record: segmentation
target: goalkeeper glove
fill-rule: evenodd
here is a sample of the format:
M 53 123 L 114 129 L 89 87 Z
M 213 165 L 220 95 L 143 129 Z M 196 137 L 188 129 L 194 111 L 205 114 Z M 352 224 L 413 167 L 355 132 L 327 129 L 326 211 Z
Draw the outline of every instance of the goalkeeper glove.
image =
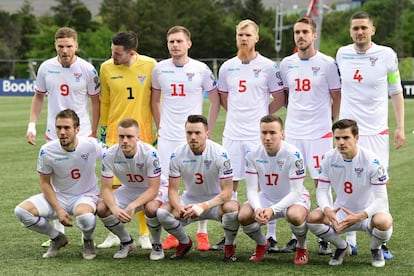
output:
M 106 145 L 106 138 L 107 126 L 101 126 L 100 129 L 100 138 L 101 142 L 105 143 Z

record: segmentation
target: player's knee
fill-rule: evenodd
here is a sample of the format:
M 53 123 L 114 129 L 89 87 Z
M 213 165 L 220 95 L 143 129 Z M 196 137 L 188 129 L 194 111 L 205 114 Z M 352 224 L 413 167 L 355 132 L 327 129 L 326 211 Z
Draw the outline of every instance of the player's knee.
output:
M 156 216 L 157 210 L 158 209 L 160 204 L 157 200 L 154 200 L 147 203 L 144 208 L 144 212 L 146 216 L 151 218 Z
M 393 221 L 392 217 L 390 214 L 384 213 L 376 213 L 372 218 L 372 227 L 375 228 L 376 228 L 382 231 L 386 231 L 392 227 Z
M 324 215 L 321 210 L 316 209 L 308 214 L 307 219 L 307 223 L 323 223 Z
M 96 211 L 97 215 L 101 218 L 109 216 L 111 213 L 109 209 L 103 201 L 100 201 L 97 206 Z
M 14 212 L 17 219 L 21 222 L 24 227 L 28 227 L 36 223 L 37 221 L 37 217 L 36 217 L 28 211 L 25 209 L 19 206 L 16 206 Z
M 238 201 L 232 200 L 225 202 L 222 206 L 222 207 L 224 213 L 229 213 L 234 212 L 239 210 L 239 205 Z
M 76 221 L 78 226 L 81 231 L 86 232 L 84 231 L 89 231 L 95 228 L 96 222 L 96 216 L 91 213 L 85 213 L 87 214 L 83 214 L 76 217 Z

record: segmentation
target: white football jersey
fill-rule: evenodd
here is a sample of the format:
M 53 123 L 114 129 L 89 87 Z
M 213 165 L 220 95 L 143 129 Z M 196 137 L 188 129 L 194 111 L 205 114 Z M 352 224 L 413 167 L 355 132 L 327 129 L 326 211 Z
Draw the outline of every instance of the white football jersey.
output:
M 67 151 L 62 148 L 58 139 L 52 141 L 42 146 L 39 152 L 37 170 L 41 174 L 46 175 L 50 175 L 52 184 L 56 191 L 64 195 L 75 196 L 87 193 L 99 194 L 98 181 L 95 172 L 96 161 L 102 159 L 108 147 L 95 138 L 78 136 L 78 145 L 74 151 Z
M 126 158 L 118 144 L 114 145 L 108 149 L 107 153 L 103 159 L 102 164 L 102 171 L 101 173 L 103 178 L 111 178 L 115 176 L 118 178 L 122 185 L 144 191 L 148 190 L 148 179 L 151 178 L 159 177 L 161 173 L 161 169 L 157 150 L 152 146 L 139 140 L 137 143 L 137 153 L 131 158 Z
M 277 203 L 283 199 L 291 190 L 290 180 L 300 179 L 306 177 L 306 171 L 304 161 L 302 155 L 298 149 L 292 145 L 282 141 L 282 146 L 278 153 L 274 156 L 269 156 L 262 144 L 259 145 L 249 151 L 246 156 L 246 174 L 258 174 L 259 187 L 260 193 L 271 202 Z M 304 187 L 304 193 L 309 193 Z
M 360 53 L 355 50 L 354 44 L 348 45 L 340 48 L 337 53 L 336 59 L 340 72 L 342 84 L 342 93 L 340 113 L 340 119 L 352 119 L 357 121 L 360 135 L 373 135 L 381 133 L 388 130 L 388 96 L 402 92 L 401 82 L 399 76 L 397 55 L 391 48 L 374 44 L 364 53 Z
M 160 62 L 156 65 L 152 73 L 152 87 L 161 91 L 162 94 L 159 136 L 169 140 L 182 140 L 185 136 L 185 123 L 189 115 L 198 114 L 203 114 L 202 112 L 204 93 L 216 89 L 216 81 L 214 75 L 207 65 L 199 61 L 189 58 L 189 62 L 182 66 L 175 66 L 171 58 Z
M 288 102 L 285 126 L 285 134 L 287 138 L 302 139 L 315 139 L 325 137 L 331 133 L 332 117 L 331 92 L 337 92 L 341 90 L 340 85 L 340 79 L 338 69 L 334 59 L 322 53 L 318 52 L 314 56 L 309 59 L 300 59 L 297 53 L 283 59 L 280 65 L 280 72 L 285 89 L 289 91 Z
M 53 140 L 57 138 L 55 127 L 55 121 L 57 113 L 65 109 L 70 108 L 76 112 L 80 119 L 80 127 L 79 136 L 87 136 L 91 135 L 91 125 L 89 115 L 89 96 L 94 96 L 100 93 L 100 81 L 96 70 L 93 65 L 78 56 L 75 62 L 69 67 L 64 67 L 58 62 L 58 58 L 54 57 L 45 61 L 40 65 L 35 83 L 35 89 L 36 93 L 45 94 L 48 96 L 48 109 L 46 135 L 48 139 Z
M 367 208 L 374 201 L 374 194 L 372 190 L 374 185 L 385 185 L 388 181 L 387 171 L 374 153 L 360 146 L 359 145 L 357 155 L 351 160 L 344 160 L 342 156 L 337 149 L 333 149 L 326 153 L 321 164 L 321 172 L 319 178 L 320 182 L 330 183 L 337 196 L 333 207 L 344 207 L 356 213 Z
M 181 177 L 185 187 L 185 194 L 187 198 L 194 198 L 203 201 L 208 200 L 214 197 L 222 191 L 220 180 L 222 179 L 233 178 L 233 173 L 231 163 L 227 151 L 220 145 L 210 140 L 206 140 L 206 147 L 203 153 L 199 155 L 194 155 L 187 143 L 177 148 L 175 152 L 171 156 L 169 177 L 173 178 L 177 178 Z
M 220 67 L 218 87 L 219 93 L 228 93 L 228 102 L 225 127 L 223 135 L 229 139 L 238 140 L 250 140 L 259 139 L 260 132 L 259 125 L 260 119 L 269 113 L 269 101 L 271 93 L 283 92 L 283 84 L 280 75 L 279 68 L 275 62 L 258 54 L 256 58 L 248 63 L 243 63 L 237 56 L 227 61 Z

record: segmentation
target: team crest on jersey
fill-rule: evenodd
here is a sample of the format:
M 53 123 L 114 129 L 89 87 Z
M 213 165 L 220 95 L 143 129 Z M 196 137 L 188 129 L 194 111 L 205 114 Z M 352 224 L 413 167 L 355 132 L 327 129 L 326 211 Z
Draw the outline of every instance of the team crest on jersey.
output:
M 370 57 L 369 59 L 371 63 L 371 66 L 374 67 L 375 67 L 376 62 L 378 61 L 378 57 Z
M 137 169 L 142 170 L 143 166 L 144 168 L 144 163 L 136 163 L 136 165 Z
M 75 77 L 75 81 L 78 82 L 80 82 L 81 76 L 82 78 L 82 73 L 73 73 L 74 77 Z
M 283 169 L 283 167 L 285 163 L 285 161 L 283 160 L 279 160 L 278 162 L 277 160 L 277 164 L 281 170 L 282 167 Z
M 210 169 L 211 163 L 212 165 L 212 160 L 204 160 L 204 163 L 206 167 L 206 169 Z
M 146 75 L 138 75 L 137 77 L 140 82 L 141 85 L 143 85 L 146 79 Z
M 255 79 L 256 78 L 258 78 L 261 71 L 261 69 L 253 69 Z
M 88 161 L 89 155 L 89 153 L 83 153 L 85 154 L 81 154 L 81 158 L 86 161 Z
M 192 81 L 192 79 L 195 75 L 195 73 L 186 73 L 186 75 L 188 79 L 188 81 Z
M 354 170 L 357 175 L 358 178 L 361 178 L 362 174 L 364 170 L 363 168 L 355 168 Z
M 312 67 L 313 76 L 317 76 L 318 73 L 320 69 L 320 67 Z

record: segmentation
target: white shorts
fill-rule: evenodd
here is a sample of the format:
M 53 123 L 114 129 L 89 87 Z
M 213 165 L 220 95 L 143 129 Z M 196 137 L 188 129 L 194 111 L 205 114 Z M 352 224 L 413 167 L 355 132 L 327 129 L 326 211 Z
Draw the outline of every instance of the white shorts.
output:
M 173 152 L 181 145 L 187 142 L 186 141 L 185 139 L 181 141 L 174 141 L 161 138 L 163 137 L 158 137 L 158 143 L 157 145 L 158 151 L 161 167 L 162 174 L 161 177 L 162 179 L 168 181 L 169 177 L 169 171 L 170 157 Z
M 374 152 L 380 159 L 384 167 L 388 170 L 389 164 L 389 150 L 390 152 L 389 143 L 389 135 L 387 134 L 379 134 L 375 135 L 360 135 L 359 137 L 358 144 Z
M 233 181 L 237 181 L 241 180 L 245 178 L 245 164 L 246 162 L 245 157 L 249 149 L 257 145 L 261 141 L 255 140 L 234 140 L 223 137 L 222 140 L 224 148 L 228 151 L 232 166 L 233 170 Z
M 354 231 L 360 231 L 367 232 L 371 237 L 372 233 L 372 229 L 370 225 L 371 225 L 372 216 L 369 217 L 359 222 L 344 230 L 345 231 L 338 232 L 338 234 L 341 234 Z M 347 215 L 343 210 L 339 210 L 341 211 L 337 212 L 337 220 L 339 221 L 347 217 Z
M 293 204 L 294 205 L 298 205 L 302 206 L 308 210 L 309 212 L 311 204 L 310 195 L 307 193 L 303 193 L 300 199 Z M 266 197 L 264 193 L 260 192 L 259 193 L 259 198 L 262 206 L 267 208 L 277 203 L 270 200 Z M 286 213 L 287 209 L 286 207 L 285 209 L 279 212 L 272 216 L 272 219 L 283 218 L 281 217 L 286 217 Z
M 121 209 L 125 209 L 130 203 L 138 198 L 144 191 L 145 190 L 133 188 L 123 185 L 122 186 L 113 192 L 114 197 L 117 204 Z M 168 187 L 166 186 L 160 186 L 160 188 L 157 196 L 154 200 L 158 200 L 161 204 L 167 201 L 168 201 Z M 139 206 L 141 207 L 136 208 L 135 212 L 137 212 L 143 210 L 143 206 Z
M 73 215 L 78 205 L 83 204 L 87 204 L 93 208 L 93 213 L 95 213 L 97 204 L 99 199 L 98 195 L 92 194 L 85 194 L 77 196 L 72 196 L 70 197 L 66 196 L 62 196 L 58 193 L 56 193 L 57 198 L 60 205 L 65 211 L 71 215 Z M 56 219 L 57 215 L 54 209 L 46 199 L 43 194 L 38 194 L 31 197 L 26 200 L 32 202 L 38 211 L 40 217 L 44 217 L 50 219 Z
M 333 142 L 331 137 L 327 138 L 321 138 L 309 140 L 305 139 L 297 139 L 285 138 L 285 141 L 297 147 L 303 155 L 304 160 L 307 168 L 312 179 L 318 179 L 318 170 L 320 167 L 321 160 L 323 155 L 333 147 Z

